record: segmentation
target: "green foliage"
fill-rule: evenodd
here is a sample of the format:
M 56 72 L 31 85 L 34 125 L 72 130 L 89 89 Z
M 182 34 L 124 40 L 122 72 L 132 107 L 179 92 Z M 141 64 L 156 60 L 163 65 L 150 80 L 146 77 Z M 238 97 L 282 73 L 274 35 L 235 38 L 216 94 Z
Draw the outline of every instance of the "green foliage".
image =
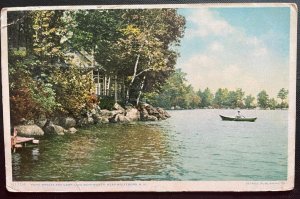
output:
M 251 96 L 253 95 L 248 95 L 244 98 L 245 108 L 246 108 L 250 109 L 255 107 L 254 103 L 255 97 Z
M 273 110 L 277 108 L 278 104 L 277 106 L 277 101 L 273 98 L 271 98 L 270 100 L 269 98 L 268 107 Z
M 203 108 L 212 106 L 213 104 L 214 95 L 213 94 L 209 88 L 206 88 L 202 93 L 200 89 L 198 92 L 198 94 L 201 99 L 200 107 Z
M 22 70 L 15 70 L 14 72 L 10 73 L 11 77 L 13 77 L 14 81 L 10 81 L 10 93 L 11 123 L 14 124 L 18 124 L 22 118 L 30 119 L 34 119 L 37 114 L 39 113 L 37 107 L 38 109 L 38 102 L 34 101 L 32 96 L 32 92 L 30 88 L 34 83 L 32 79 L 28 73 L 26 71 Z
M 187 82 L 185 78 L 186 74 L 182 72 L 182 71 L 178 69 L 168 78 L 166 82 L 161 88 L 161 92 L 154 92 L 145 94 L 145 97 L 146 101 L 156 106 L 167 108 L 169 109 L 173 107 L 174 108 L 185 108 L 183 109 L 192 108 L 197 108 L 201 100 L 199 96 L 195 93 L 192 86 L 191 85 L 187 85 Z
M 46 115 L 47 116 L 51 115 L 56 108 L 57 107 L 56 96 L 55 92 L 52 87 L 52 85 L 48 83 L 46 84 L 45 84 L 42 82 L 35 82 L 35 84 L 33 85 L 31 85 L 32 99 L 34 101 L 39 105 L 38 107 L 40 110 L 40 114 Z
M 33 120 L 38 118 L 42 115 L 46 116 L 51 115 L 53 111 L 56 107 L 55 94 L 50 84 L 44 84 L 40 82 L 35 81 L 26 70 L 20 69 L 19 70 L 11 71 L 10 76 L 12 80 L 10 82 L 10 90 L 11 116 L 11 120 L 12 124 L 18 124 L 22 118 L 29 120 Z
M 278 92 L 277 98 L 280 98 L 281 99 L 281 103 L 279 104 L 279 108 L 288 108 L 288 103 L 285 101 L 288 97 L 288 90 L 283 88 Z
M 70 27 L 73 33 L 73 37 L 69 41 L 71 45 L 79 51 L 83 50 L 93 55 L 95 62 L 92 63 L 118 75 L 124 75 L 127 77 L 125 82 L 128 93 L 128 99 L 138 98 L 140 91 L 149 92 L 159 89 L 172 72 L 174 68 L 178 54 L 175 50 L 174 46 L 178 45 L 184 31 L 185 25 L 185 19 L 177 13 L 176 9 L 113 9 L 109 10 L 90 10 L 71 12 L 65 14 L 75 20 Z
M 215 96 L 213 102 L 215 108 L 220 108 L 225 107 L 227 106 L 226 101 L 227 103 L 228 93 L 229 92 L 228 89 L 224 88 L 225 89 L 219 88 L 215 94 Z
M 237 107 L 242 108 L 244 107 L 243 101 L 244 95 L 244 91 L 243 93 L 242 89 L 239 88 L 235 91 L 229 91 L 227 98 L 226 103 L 225 103 L 227 107 L 233 108 Z
M 263 108 L 264 109 L 268 107 L 269 101 L 269 96 L 265 90 L 263 90 L 257 95 L 257 99 L 259 107 Z
M 115 103 L 115 100 L 113 96 L 104 96 L 100 98 L 99 101 L 99 106 L 101 109 L 105 109 L 112 110 L 113 107 Z
M 12 24 L 8 27 L 9 39 L 9 66 L 11 111 L 13 123 L 18 123 L 21 118 L 34 119 L 40 115 L 50 116 L 56 113 L 79 117 L 81 113 L 91 108 L 94 101 L 90 95 L 94 88 L 93 79 L 86 68 L 81 68 L 71 61 L 70 53 L 86 52 L 92 59 L 87 58 L 87 62 L 93 66 L 101 68 L 108 73 L 125 77 L 124 87 L 127 89 L 130 99 L 135 99 L 141 95 L 147 101 L 157 106 L 168 108 L 202 108 L 206 107 L 227 108 L 254 108 L 254 98 L 250 94 L 244 98 L 245 93 L 241 88 L 231 92 L 227 89 L 218 89 L 214 96 L 209 88 L 196 93 L 191 85 L 186 80 L 186 74 L 179 70 L 175 70 L 176 61 L 179 55 L 175 48 L 179 45 L 185 29 L 185 18 L 178 14 L 176 9 L 111 9 L 105 10 L 52 11 L 48 10 L 17 12 L 9 12 L 8 21 Z M 274 98 L 270 100 L 265 90 L 259 93 L 257 99 L 260 108 L 288 108 L 287 99 L 288 91 L 282 87 L 277 96 L 282 101 L 279 105 Z M 110 109 L 115 101 L 109 97 L 100 99 L 100 107 Z
M 174 50 L 174 46 L 179 44 L 180 39 L 183 35 L 185 24 L 184 18 L 177 13 L 175 9 L 144 9 L 142 10 L 127 10 L 123 12 L 122 19 L 124 24 L 120 31 L 122 33 L 122 37 L 116 42 L 116 49 L 118 49 L 120 61 L 119 62 L 122 67 L 122 73 L 127 75 L 130 77 L 127 82 L 129 91 L 134 90 L 141 90 L 145 92 L 153 91 L 153 88 L 158 88 L 162 85 L 150 79 L 154 76 L 164 83 L 174 69 L 178 55 Z M 140 86 L 144 78 L 139 78 L 139 76 L 145 76 L 146 82 L 144 88 Z M 137 93 L 130 93 L 130 98 L 136 97 Z
M 61 113 L 78 117 L 82 111 L 91 107 L 90 94 L 90 90 L 94 88 L 90 74 L 83 74 L 79 68 L 68 64 L 70 58 L 65 56 L 67 49 L 64 42 L 70 38 L 71 34 L 66 28 L 66 23 L 70 20 L 66 18 L 63 11 L 31 11 L 25 13 L 26 20 L 20 20 L 26 31 L 16 32 L 25 42 L 17 43 L 10 37 L 12 47 L 9 50 L 9 65 L 12 123 L 17 124 L 21 118 L 30 119 L 35 119 L 41 115 L 50 116 Z M 12 34 L 20 24 L 13 23 L 9 28 L 9 32 Z M 26 42 L 31 40 L 31 43 Z
M 186 97 L 185 95 L 186 106 L 187 108 L 191 108 L 193 109 L 198 108 L 200 103 L 201 103 L 201 99 L 200 96 L 197 95 L 194 91 L 193 87 L 190 85 L 186 87 Z
M 51 76 L 51 82 L 53 82 L 53 86 L 56 92 L 56 100 L 59 105 L 58 110 L 60 112 L 75 117 L 79 117 L 83 109 L 87 109 L 91 107 L 90 102 L 91 91 L 95 89 L 94 88 L 93 81 L 90 74 L 83 74 L 79 68 L 74 67 L 70 66 L 69 68 L 62 70 L 54 70 Z
M 33 52 L 38 58 L 42 62 L 48 63 L 52 63 L 58 60 L 63 54 L 61 50 L 62 46 L 60 41 L 62 37 L 66 34 L 67 30 L 64 28 L 64 24 L 62 19 L 63 11 L 54 11 L 48 10 L 50 11 L 31 11 L 30 15 L 31 15 L 33 23 L 32 26 L 34 32 L 32 36 L 33 36 Z

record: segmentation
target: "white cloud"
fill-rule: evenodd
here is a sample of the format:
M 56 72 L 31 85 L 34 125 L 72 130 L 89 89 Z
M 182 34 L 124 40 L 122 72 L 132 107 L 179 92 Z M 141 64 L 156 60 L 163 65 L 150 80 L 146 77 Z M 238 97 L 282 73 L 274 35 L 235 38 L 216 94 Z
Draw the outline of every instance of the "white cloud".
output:
M 224 36 L 233 32 L 234 32 L 234 28 L 226 21 L 221 18 L 218 17 L 217 14 L 207 9 L 202 9 L 201 12 L 195 12 L 190 16 L 186 19 L 189 21 L 195 24 L 197 28 L 193 29 L 187 29 L 187 31 L 186 35 L 189 37 L 204 37 L 213 34 L 213 35 Z
M 288 76 L 287 72 L 279 72 L 283 65 L 287 64 L 282 61 L 282 59 L 275 55 L 269 47 L 265 44 L 264 40 L 254 36 L 247 35 L 243 30 L 233 26 L 219 16 L 218 13 L 206 9 L 199 12 L 194 13 L 186 19 L 191 21 L 194 25 L 187 29 L 186 40 L 194 39 L 201 39 L 205 45 L 200 52 L 193 54 L 190 58 L 178 61 L 181 63 L 180 67 L 188 74 L 187 78 L 192 85 L 197 89 L 203 89 L 208 87 L 214 90 L 225 87 L 231 89 L 241 88 L 250 94 L 255 95 L 261 90 L 265 89 L 269 92 L 271 96 L 275 96 L 279 89 L 283 87 L 287 87 L 288 81 Z
M 224 50 L 224 46 L 219 42 L 215 42 L 217 41 L 213 42 L 209 45 L 209 47 L 210 51 L 215 52 L 222 52 Z

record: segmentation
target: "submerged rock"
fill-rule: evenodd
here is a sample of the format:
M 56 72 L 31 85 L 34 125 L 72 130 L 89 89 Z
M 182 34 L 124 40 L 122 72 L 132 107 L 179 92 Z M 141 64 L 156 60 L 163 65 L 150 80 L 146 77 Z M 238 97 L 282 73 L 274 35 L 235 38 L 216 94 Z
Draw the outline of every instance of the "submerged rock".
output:
M 16 126 L 17 134 L 18 135 L 27 137 L 32 136 L 42 136 L 44 135 L 44 131 L 37 125 L 33 124 L 34 125 L 22 125 Z

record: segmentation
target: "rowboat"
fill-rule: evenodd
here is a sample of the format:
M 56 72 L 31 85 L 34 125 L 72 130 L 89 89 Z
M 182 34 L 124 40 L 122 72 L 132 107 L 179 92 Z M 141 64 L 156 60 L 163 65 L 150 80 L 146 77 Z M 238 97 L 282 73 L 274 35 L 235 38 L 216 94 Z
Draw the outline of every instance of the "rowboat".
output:
M 258 118 L 248 118 L 234 117 L 228 117 L 220 115 L 220 117 L 221 117 L 223 121 L 242 121 L 249 122 L 253 122 Z

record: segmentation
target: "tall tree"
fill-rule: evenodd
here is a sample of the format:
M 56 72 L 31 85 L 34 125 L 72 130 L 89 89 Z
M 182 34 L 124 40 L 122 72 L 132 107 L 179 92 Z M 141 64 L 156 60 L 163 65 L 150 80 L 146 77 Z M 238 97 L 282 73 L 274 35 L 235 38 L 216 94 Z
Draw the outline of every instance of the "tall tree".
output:
M 200 107 L 203 107 L 201 108 L 212 106 L 214 96 L 210 89 L 208 88 L 206 88 L 202 93 L 201 91 L 197 93 L 200 95 L 201 100 Z
M 199 96 L 198 97 L 194 91 L 192 86 L 187 84 L 186 78 L 186 73 L 182 72 L 179 68 L 175 72 L 174 71 L 161 88 L 161 90 L 157 92 L 153 92 L 146 94 L 146 97 L 147 101 L 156 106 L 158 106 L 170 109 L 171 108 L 197 108 L 201 100 Z
M 245 108 L 254 108 L 255 107 L 254 103 L 255 97 L 252 96 L 252 95 L 248 95 L 244 98 Z
M 223 88 L 219 88 L 215 94 L 214 100 L 213 104 L 214 102 L 214 106 L 219 108 L 224 107 L 226 106 L 226 102 L 228 97 L 228 92 L 229 92 L 227 88 L 221 89 Z
M 269 98 L 268 107 L 273 110 L 276 109 L 278 103 L 277 102 L 274 98 L 271 98 L 270 100 Z
M 264 109 L 268 107 L 269 101 L 269 96 L 265 90 L 263 90 L 257 95 L 257 99 L 259 107 Z
M 174 46 L 179 45 L 180 39 L 183 35 L 185 22 L 184 17 L 180 16 L 175 9 L 146 9 L 144 10 L 129 10 L 125 11 L 123 17 L 128 25 L 122 29 L 123 36 L 118 43 L 122 50 L 121 56 L 124 60 L 128 69 L 125 70 L 129 72 L 127 95 L 126 94 L 127 101 L 131 98 L 136 96 L 132 90 L 140 90 L 146 88 L 139 85 L 145 85 L 144 82 L 154 73 L 159 76 L 159 73 L 170 74 L 168 71 L 174 70 L 174 66 L 178 55 L 174 50 Z
M 186 108 L 192 108 L 194 109 L 199 107 L 201 100 L 200 96 L 197 95 L 194 91 L 193 87 L 190 85 L 189 84 L 186 88 L 186 98 L 185 96 L 186 102 Z
M 127 89 L 127 101 L 131 98 L 135 98 L 139 99 L 143 91 L 153 91 L 153 88 L 159 88 L 168 77 L 174 69 L 178 55 L 174 47 L 179 44 L 180 39 L 183 35 L 185 23 L 184 17 L 178 14 L 176 9 L 131 9 L 123 10 L 114 9 L 112 10 L 102 10 L 80 11 L 70 14 L 75 16 L 76 25 L 73 27 L 74 31 L 74 35 L 72 39 L 72 45 L 78 49 L 82 49 L 89 53 L 93 54 L 100 67 L 105 68 L 107 74 L 111 72 L 118 75 L 123 75 L 126 77 L 125 82 Z
M 243 103 L 244 93 L 241 88 L 239 88 L 234 91 L 229 91 L 227 99 L 226 105 L 232 108 L 238 107 L 241 108 L 245 105 Z
M 286 108 L 288 107 L 288 103 L 284 100 L 286 100 L 288 96 L 288 90 L 283 88 L 278 92 L 277 98 L 280 98 L 281 100 L 281 102 L 280 107 L 282 108 Z

